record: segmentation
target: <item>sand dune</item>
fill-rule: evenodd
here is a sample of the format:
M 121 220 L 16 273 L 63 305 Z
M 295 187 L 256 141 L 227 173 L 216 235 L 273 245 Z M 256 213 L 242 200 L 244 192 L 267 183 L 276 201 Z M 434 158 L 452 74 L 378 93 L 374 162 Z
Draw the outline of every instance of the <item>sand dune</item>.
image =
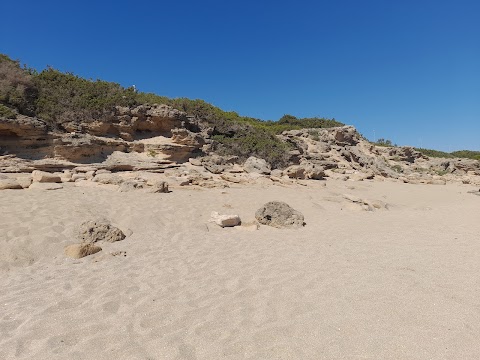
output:
M 367 181 L 357 183 L 329 180 L 326 187 L 315 181 L 309 185 L 275 186 L 249 185 L 221 189 L 179 188 L 168 194 L 122 193 L 99 187 L 76 187 L 68 183 L 61 190 L 3 190 L 0 195 L 0 359 L 390 359 L 480 359 L 480 246 L 479 197 L 467 193 L 475 188 L 468 185 L 433 186 Z M 257 231 L 246 228 L 222 228 L 208 222 L 211 211 L 239 214 L 244 223 L 253 222 L 256 209 L 271 200 L 284 201 L 304 214 L 306 226 L 300 229 L 279 229 L 263 226 Z M 104 216 L 128 235 L 125 240 L 102 245 L 102 252 L 77 260 L 65 257 L 63 247 L 76 242 L 76 230 L 82 222 Z M 370 211 L 349 207 L 344 194 L 371 201 L 381 201 L 388 205 L 386 209 Z

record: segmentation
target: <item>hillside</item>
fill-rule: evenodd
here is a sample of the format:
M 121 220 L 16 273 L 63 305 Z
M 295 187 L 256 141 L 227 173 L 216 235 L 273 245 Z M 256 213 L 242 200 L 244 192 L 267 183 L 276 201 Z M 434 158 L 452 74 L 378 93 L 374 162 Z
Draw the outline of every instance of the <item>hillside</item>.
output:
M 274 165 L 283 166 L 287 164 L 285 153 L 289 148 L 274 136 L 282 131 L 305 128 L 324 128 L 344 125 L 332 119 L 318 118 L 299 119 L 288 114 L 277 121 L 263 121 L 253 118 L 241 116 L 235 112 L 224 111 L 202 100 L 193 100 L 185 98 L 172 99 L 148 93 L 136 92 L 133 87 L 125 88 L 116 83 L 84 79 L 71 73 L 63 73 L 52 68 L 48 68 L 40 72 L 20 66 L 20 62 L 11 60 L 8 56 L 0 54 L 0 116 L 9 119 L 16 119 L 21 115 L 35 117 L 44 123 L 49 131 L 67 132 L 75 128 L 81 128 L 82 124 L 90 124 L 95 122 L 110 123 L 115 122 L 115 107 L 132 107 L 143 105 L 165 104 L 186 113 L 188 117 L 193 118 L 203 126 L 212 128 L 212 138 L 219 145 L 216 149 L 224 154 L 242 156 L 249 154 L 264 158 Z M 122 133 L 113 131 L 110 135 L 122 137 Z
M 110 171 L 146 171 L 163 172 L 169 169 L 176 169 L 176 179 L 191 172 L 190 166 L 195 166 L 203 178 L 212 179 L 213 183 L 251 181 L 251 176 L 240 180 L 224 173 L 258 173 L 269 176 L 274 169 L 274 178 L 309 179 L 339 178 L 354 180 L 385 178 L 406 182 L 443 183 L 447 180 L 476 183 L 480 174 L 479 153 L 466 151 L 449 154 L 431 150 L 392 146 L 386 141 L 374 144 L 365 139 L 352 127 L 327 118 L 298 118 L 287 114 L 277 121 L 267 121 L 241 116 L 237 113 L 224 111 L 204 101 L 182 98 L 174 99 L 136 91 L 111 82 L 84 79 L 75 75 L 48 68 L 40 72 L 26 67 L 4 55 L 0 55 L 0 172 L 20 173 L 41 170 L 63 172 L 89 165 L 90 169 Z M 197 174 L 186 183 L 209 183 L 198 179 Z

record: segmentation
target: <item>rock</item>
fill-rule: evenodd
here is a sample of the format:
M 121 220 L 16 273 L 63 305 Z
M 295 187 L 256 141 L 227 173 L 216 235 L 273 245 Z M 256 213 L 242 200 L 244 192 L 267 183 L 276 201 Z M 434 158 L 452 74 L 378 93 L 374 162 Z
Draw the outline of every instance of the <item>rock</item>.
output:
M 223 165 L 219 165 L 211 163 L 204 163 L 203 165 L 205 169 L 214 174 L 220 174 L 225 171 L 226 167 Z
M 96 167 L 92 166 L 80 166 L 75 168 L 74 167 L 74 171 L 78 173 L 82 173 L 93 172 L 91 171 L 95 172 L 97 169 Z
M 102 250 L 102 248 L 98 246 L 91 243 L 85 243 L 81 244 L 73 244 L 66 247 L 64 251 L 65 251 L 65 255 L 66 255 L 71 258 L 77 259 L 82 258 L 86 256 L 94 254 Z
M 413 163 L 418 159 L 422 159 L 420 158 L 426 159 L 427 157 L 423 155 L 423 154 L 411 147 L 392 147 L 394 148 L 390 148 L 388 153 L 390 157 L 394 158 L 400 161 L 404 161 L 409 163 Z
M 258 158 L 251 156 L 245 162 L 243 166 L 244 170 L 249 173 L 256 173 L 268 175 L 271 173 L 271 166 L 263 159 Z
M 86 180 L 86 178 L 84 174 L 73 174 L 72 177 L 72 181 L 76 182 L 78 180 Z
M 85 243 L 89 243 L 93 244 L 99 241 L 114 242 L 123 240 L 125 238 L 125 234 L 119 229 L 111 225 L 110 222 L 105 219 L 97 219 L 99 220 L 85 222 L 80 225 L 78 237 L 81 241 Z
M 383 210 L 388 210 L 388 204 L 382 201 L 378 200 L 366 200 L 350 194 L 343 194 L 344 198 L 349 201 L 343 206 L 347 209 L 352 210 L 364 210 L 368 211 Z
M 272 177 L 281 178 L 283 175 L 283 171 L 279 169 L 275 169 L 271 171 L 271 175 Z
M 29 187 L 29 189 L 44 190 L 56 190 L 61 189 L 64 187 L 60 184 L 54 183 L 45 183 L 33 182 Z
M 120 184 L 120 186 L 118 190 L 120 192 L 127 192 L 134 191 L 136 190 L 145 188 L 145 183 L 133 180 L 126 180 Z
M 58 183 L 62 182 L 60 176 L 58 175 L 42 171 L 36 170 L 32 171 L 32 176 L 33 182 L 48 183 Z
M 290 178 L 301 179 L 306 179 L 321 180 L 324 178 L 325 174 L 324 168 L 309 162 L 306 162 L 299 165 L 293 165 L 289 167 L 284 171 L 286 175 Z
M 373 179 L 375 175 L 373 172 L 374 171 L 368 171 L 365 173 L 361 172 L 352 174 L 349 175 L 349 180 L 356 181 L 363 181 L 367 179 Z
M 92 180 L 94 182 L 101 183 L 99 184 L 104 184 L 119 185 L 124 182 L 123 178 L 117 175 L 113 174 L 109 173 L 101 173 L 96 175 Z
M 93 179 L 93 178 L 95 175 L 95 171 L 87 171 L 85 174 L 86 179 L 89 180 Z
M 446 185 L 446 180 L 444 179 L 432 179 L 427 181 L 427 184 L 436 185 Z
M 480 196 L 480 190 L 476 191 L 478 190 L 471 190 L 473 191 L 468 191 L 468 193 L 475 195 Z
M 0 190 L 13 189 L 21 189 L 23 188 L 19 182 L 15 179 L 10 179 L 6 178 L 8 179 L 0 179 Z
M 164 181 L 158 181 L 154 183 L 150 189 L 150 192 L 153 193 L 168 193 L 169 191 L 168 183 Z
M 230 174 L 221 174 L 220 177 L 223 180 L 234 183 L 243 183 L 247 182 L 247 180 L 241 177 L 237 177 L 237 176 Z
M 237 215 L 221 215 L 217 212 L 212 212 L 210 221 L 215 223 L 223 228 L 224 227 L 233 227 L 239 225 L 240 225 L 241 221 L 239 216 Z
M 302 166 L 298 165 L 292 165 L 284 170 L 284 172 L 289 178 L 298 179 L 304 179 L 305 177 L 305 170 Z
M 68 182 L 72 182 L 73 181 L 72 178 L 72 173 L 70 172 L 64 171 L 63 175 L 62 173 L 61 175 L 61 179 L 62 183 Z
M 190 164 L 196 166 L 202 166 L 202 160 L 199 158 L 190 158 L 189 161 Z
M 260 209 L 258 209 L 255 215 L 256 219 L 262 224 L 267 225 L 278 228 L 297 228 L 301 227 L 305 225 L 304 220 L 304 215 L 290 207 L 289 205 L 284 202 L 275 201 L 271 201 L 262 206 Z
M 228 171 L 226 172 L 231 173 L 235 173 L 233 174 L 239 173 L 243 173 L 244 171 L 243 167 L 239 166 L 241 165 L 235 164 L 230 168 L 226 170 Z
M 31 176 L 27 176 L 29 177 L 20 177 L 16 179 L 18 183 L 19 183 L 21 187 L 25 189 L 26 188 L 30 188 L 28 187 L 32 184 L 32 180 Z

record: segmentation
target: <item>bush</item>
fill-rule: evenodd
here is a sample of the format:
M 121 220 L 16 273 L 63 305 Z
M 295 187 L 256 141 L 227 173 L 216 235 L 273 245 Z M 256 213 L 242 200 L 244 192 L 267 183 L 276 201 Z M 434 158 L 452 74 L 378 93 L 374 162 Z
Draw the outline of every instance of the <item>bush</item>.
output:
M 18 109 L 19 113 L 26 115 L 33 116 L 35 113 L 35 103 L 38 93 L 38 91 L 33 81 L 32 77 L 26 69 L 21 69 L 19 61 L 14 61 L 5 55 L 0 54 L 0 103 Z
M 414 149 L 416 150 L 424 155 L 429 157 L 444 158 L 451 158 L 455 157 L 453 155 L 449 153 L 431 149 L 417 148 Z
M 36 104 L 36 110 L 37 116 L 45 120 L 48 124 L 54 128 L 64 122 L 71 121 L 84 122 L 99 119 L 110 114 L 114 106 L 118 105 L 125 106 L 135 105 L 135 91 L 131 88 L 126 89 L 115 83 L 98 80 L 95 81 L 84 79 L 70 73 L 62 73 L 52 68 L 48 68 L 34 77 L 34 80 L 39 90 L 38 98 Z
M 16 113 L 10 108 L 0 103 L 0 118 L 4 118 L 15 119 L 16 117 Z

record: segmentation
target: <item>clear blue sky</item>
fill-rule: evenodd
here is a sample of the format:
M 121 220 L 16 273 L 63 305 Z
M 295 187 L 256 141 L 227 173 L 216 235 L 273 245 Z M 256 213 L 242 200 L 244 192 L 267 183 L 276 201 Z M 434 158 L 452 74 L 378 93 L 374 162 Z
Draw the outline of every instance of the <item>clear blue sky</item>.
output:
M 476 0 L 411 0 L 265 1 L 260 0 L 146 1 L 41 1 L 3 1 L 1 6 L 0 51 L 34 68 L 41 69 L 48 65 L 86 77 L 118 82 L 125 86 L 136 85 L 139 90 L 172 97 L 200 98 L 222 108 L 257 118 L 276 120 L 286 113 L 301 117 L 326 116 L 354 125 L 369 139 L 383 137 L 401 145 L 424 146 L 448 151 L 466 148 L 480 150 L 480 1 Z

